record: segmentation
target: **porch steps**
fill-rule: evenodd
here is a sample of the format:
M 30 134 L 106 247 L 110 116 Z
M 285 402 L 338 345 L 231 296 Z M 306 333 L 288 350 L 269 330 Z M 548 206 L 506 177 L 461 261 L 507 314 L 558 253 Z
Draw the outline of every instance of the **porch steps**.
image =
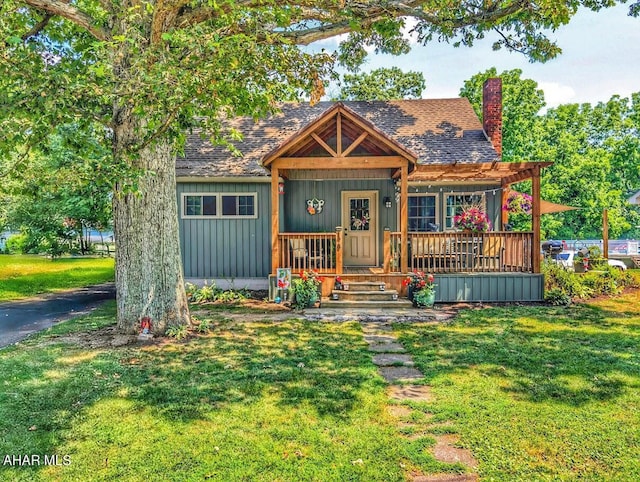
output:
M 395 309 L 402 308 L 411 308 L 412 304 L 409 300 L 400 298 L 397 290 L 387 290 L 384 282 L 369 281 L 359 282 L 343 281 L 350 286 L 348 290 L 333 290 L 330 298 L 323 299 L 321 304 L 323 308 L 357 308 L 378 309 L 391 308 Z M 336 295 L 338 299 L 332 299 Z M 385 289 L 381 289 L 382 285 Z

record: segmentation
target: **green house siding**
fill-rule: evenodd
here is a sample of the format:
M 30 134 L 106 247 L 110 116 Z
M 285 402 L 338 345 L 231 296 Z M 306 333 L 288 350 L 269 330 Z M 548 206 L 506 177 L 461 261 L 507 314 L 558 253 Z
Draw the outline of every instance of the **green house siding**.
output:
M 502 273 L 464 273 L 462 274 L 436 274 L 437 292 L 436 290 L 436 302 L 503 302 L 526 301 L 543 301 L 544 276 L 540 274 Z
M 271 266 L 271 199 L 269 182 L 227 182 L 205 183 L 183 182 L 177 184 L 177 197 L 182 255 L 185 276 L 191 278 L 265 278 L 269 275 Z M 398 211 L 393 181 L 389 179 L 354 179 L 350 180 L 286 180 L 285 185 L 285 194 L 279 196 L 280 206 L 280 232 L 334 232 L 336 227 L 342 225 L 341 212 L 341 191 L 377 191 L 379 220 L 378 248 L 380 264 L 383 258 L 383 229 L 388 226 L 393 232 L 399 230 Z M 256 193 L 256 217 L 248 219 L 184 219 L 181 202 L 183 193 Z M 439 225 L 443 227 L 446 205 L 446 195 L 452 193 L 485 192 L 487 213 L 496 227 L 500 227 L 500 190 L 489 185 L 476 186 L 450 185 L 445 187 L 425 185 L 410 185 L 409 195 L 420 193 L 435 194 Z M 308 214 L 306 200 L 314 198 L 325 200 L 322 212 L 315 215 Z M 384 205 L 384 197 L 392 198 L 392 207 L 387 209 Z
M 177 196 L 180 236 L 184 274 L 189 278 L 266 278 L 270 272 L 271 254 L 271 211 L 270 184 L 254 182 L 242 183 L 177 183 Z M 246 219 L 183 219 L 182 214 L 181 198 L 183 193 L 256 193 L 256 218 Z
M 342 226 L 341 212 L 341 191 L 378 191 L 379 235 L 378 243 L 379 259 L 382 259 L 382 243 L 384 226 L 394 230 L 397 222 L 397 208 L 394 196 L 394 186 L 391 179 L 369 179 L 367 180 L 334 180 L 312 181 L 287 181 L 285 187 L 285 193 L 281 202 L 281 209 L 284 215 L 280 230 L 284 232 L 335 232 L 336 227 Z M 320 214 L 310 215 L 307 211 L 307 200 L 315 198 L 324 200 L 323 210 Z M 393 201 L 392 208 L 386 208 L 383 201 L 385 197 L 390 197 Z

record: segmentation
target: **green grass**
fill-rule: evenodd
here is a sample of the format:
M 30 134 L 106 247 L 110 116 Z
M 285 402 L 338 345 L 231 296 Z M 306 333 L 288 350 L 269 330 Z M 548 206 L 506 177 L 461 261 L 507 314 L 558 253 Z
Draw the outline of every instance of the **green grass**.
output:
M 510 307 L 463 311 L 452 324 L 399 324 L 394 327 L 432 387 L 434 402 L 412 403 L 411 420 L 418 423 L 451 422 L 429 430 L 431 434 L 411 440 L 401 435 L 415 432 L 410 426 L 401 429 L 387 412 L 388 398 L 357 323 L 322 323 L 291 320 L 280 322 L 230 321 L 222 311 L 200 312 L 198 318 L 210 320 L 211 333 L 156 345 L 95 348 L 77 341 L 114 324 L 114 302 L 89 316 L 63 323 L 20 344 L 0 350 L 0 454 L 70 455 L 70 466 L 11 467 L 0 465 L 0 481 L 192 481 L 402 481 L 410 473 L 463 472 L 463 466 L 438 463 L 429 453 L 436 433 L 455 433 L 478 460 L 481 480 L 509 481 L 640 481 L 640 291 L 617 298 L 568 308 Z
M 479 473 L 483 480 L 517 481 L 570 480 L 608 481 L 640 481 L 640 297 L 637 291 L 621 297 L 587 305 L 579 305 L 568 308 L 514 307 L 464 311 L 453 324 L 433 326 L 395 326 L 432 388 L 436 399 L 430 407 L 436 418 L 452 421 L 464 444 L 474 452 L 480 464 Z
M 212 332 L 180 342 L 172 341 L 157 346 L 90 349 L 68 342 L 69 333 L 82 332 L 113 324 L 114 309 L 111 303 L 94 315 L 58 325 L 44 334 L 0 352 L 0 454 L 55 454 L 71 456 L 71 466 L 54 467 L 0 467 L 0 480 L 34 481 L 109 480 L 127 481 L 204 480 L 227 481 L 402 481 L 407 470 L 417 466 L 436 471 L 461 469 L 440 464 L 423 449 L 434 442 L 427 437 L 413 442 L 401 437 L 386 407 L 385 384 L 373 365 L 358 323 L 315 323 L 296 320 L 281 322 L 232 322 L 217 314 L 211 320 Z
M 91 285 L 114 280 L 114 261 L 110 258 L 63 258 L 53 260 L 39 256 L 27 255 L 0 255 L 0 302 L 31 297 L 43 293 L 47 293 Z

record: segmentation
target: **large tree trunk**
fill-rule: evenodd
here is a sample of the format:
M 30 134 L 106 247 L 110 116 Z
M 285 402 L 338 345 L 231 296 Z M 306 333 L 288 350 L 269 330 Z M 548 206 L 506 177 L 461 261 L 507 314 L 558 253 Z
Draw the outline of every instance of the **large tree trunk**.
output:
M 120 187 L 116 188 L 113 205 L 114 211 L 114 229 L 117 246 L 116 256 L 117 321 L 119 329 L 128 333 L 134 333 L 138 330 L 141 317 L 151 318 L 153 334 L 163 334 L 169 326 L 189 324 L 190 318 L 184 287 L 179 239 L 176 196 L 175 159 L 170 143 L 161 141 L 141 150 L 131 163 L 144 170 L 135 192 L 128 192 Z M 116 150 L 136 136 L 130 124 L 126 123 L 116 128 L 114 146 Z

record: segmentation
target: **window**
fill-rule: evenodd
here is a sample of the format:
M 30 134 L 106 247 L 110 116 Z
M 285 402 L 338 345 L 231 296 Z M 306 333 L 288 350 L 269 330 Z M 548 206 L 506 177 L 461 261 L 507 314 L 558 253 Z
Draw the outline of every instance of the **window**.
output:
M 188 193 L 182 194 L 182 218 L 257 218 L 256 203 L 257 193 L 236 194 L 226 193 L 208 193 L 204 194 Z
M 448 194 L 446 198 L 445 225 L 445 229 L 453 229 L 453 220 L 454 216 L 461 214 L 464 209 L 472 206 L 478 206 L 481 210 L 486 212 L 484 195 L 480 194 Z
M 436 195 L 414 195 L 408 197 L 408 229 L 413 232 L 418 231 L 428 231 L 428 224 L 437 224 L 436 207 Z
M 215 196 L 207 195 L 188 195 L 184 197 L 184 216 L 216 216 L 216 210 L 217 200 Z

